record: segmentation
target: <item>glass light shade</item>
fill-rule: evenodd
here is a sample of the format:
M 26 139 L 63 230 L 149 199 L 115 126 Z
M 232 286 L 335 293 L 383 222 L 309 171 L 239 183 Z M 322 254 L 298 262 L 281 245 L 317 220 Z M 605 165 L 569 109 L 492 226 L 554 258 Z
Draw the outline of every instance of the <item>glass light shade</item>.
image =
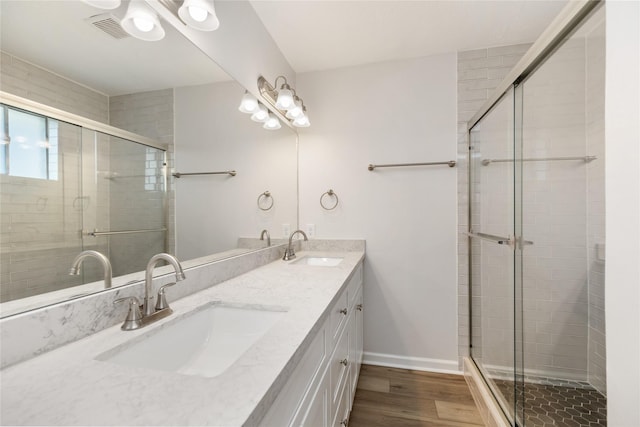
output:
M 287 118 L 291 119 L 295 119 L 299 117 L 304 114 L 302 107 L 302 103 L 299 99 L 295 99 L 294 101 L 294 105 L 289 109 L 286 115 Z
M 272 114 L 269 114 L 268 117 L 267 121 L 264 123 L 263 128 L 265 129 L 272 130 L 276 130 L 281 128 L 281 126 L 280 122 L 276 116 Z
M 269 113 L 267 109 L 263 105 L 259 104 L 257 110 L 252 114 L 251 119 L 252 120 L 258 122 L 265 123 L 269 118 Z
M 185 0 L 178 11 L 178 15 L 184 23 L 193 28 L 203 31 L 213 31 L 217 29 L 220 23 L 215 12 L 213 0 Z
M 106 9 L 109 10 L 118 8 L 121 4 L 121 0 L 83 0 L 85 3 L 91 6 L 102 9 Z
M 129 6 L 125 15 L 121 22 L 121 26 L 127 33 L 136 38 L 146 41 L 157 41 L 165 37 L 165 32 L 161 25 L 156 13 L 151 9 L 141 0 L 131 0 Z
M 310 126 L 310 122 L 308 117 L 305 113 L 303 115 L 295 119 L 292 124 L 296 127 L 308 127 Z
M 256 98 L 251 94 L 247 91 L 245 91 L 238 109 L 243 113 L 252 114 L 258 110 L 258 102 Z
M 288 89 L 284 88 L 284 84 L 283 88 L 279 91 L 276 103 L 276 108 L 283 110 L 288 110 L 293 107 L 294 103 L 292 91 Z

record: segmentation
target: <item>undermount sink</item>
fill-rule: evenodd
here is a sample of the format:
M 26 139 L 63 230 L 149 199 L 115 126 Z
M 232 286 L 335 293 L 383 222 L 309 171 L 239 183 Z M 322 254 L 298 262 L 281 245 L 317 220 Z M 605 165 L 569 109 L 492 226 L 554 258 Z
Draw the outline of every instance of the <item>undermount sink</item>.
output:
M 339 265 L 343 259 L 342 257 L 324 257 L 306 256 L 301 258 L 293 263 L 314 266 L 326 266 L 330 267 Z
M 233 307 L 217 304 L 198 310 L 160 328 L 143 337 L 102 354 L 96 359 L 121 365 L 203 377 L 214 377 L 224 372 L 256 342 L 284 315 L 286 311 L 273 311 L 248 307 Z

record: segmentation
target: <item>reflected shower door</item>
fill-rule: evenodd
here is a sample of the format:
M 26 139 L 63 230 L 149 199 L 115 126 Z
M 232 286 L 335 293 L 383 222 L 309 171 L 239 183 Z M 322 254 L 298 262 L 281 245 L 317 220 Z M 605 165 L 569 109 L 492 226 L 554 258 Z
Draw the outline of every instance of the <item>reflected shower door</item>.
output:
M 85 129 L 83 137 L 83 176 L 84 198 L 93 201 L 84 211 L 84 230 L 83 237 L 85 249 L 95 249 L 107 255 L 112 264 L 114 277 L 144 270 L 149 259 L 155 254 L 166 251 L 167 226 L 166 221 L 166 204 L 165 151 L 102 133 Z

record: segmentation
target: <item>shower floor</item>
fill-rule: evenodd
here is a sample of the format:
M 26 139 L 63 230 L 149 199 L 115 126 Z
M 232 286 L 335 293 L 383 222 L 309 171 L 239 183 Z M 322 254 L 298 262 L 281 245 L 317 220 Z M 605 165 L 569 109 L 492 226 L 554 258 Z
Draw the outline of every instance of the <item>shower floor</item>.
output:
M 524 412 L 525 416 L 524 427 L 539 426 L 570 426 L 579 427 L 606 426 L 606 398 L 596 390 L 581 383 L 550 383 L 526 382 L 524 391 Z M 494 379 L 492 380 L 504 396 L 514 396 L 514 385 L 512 381 Z

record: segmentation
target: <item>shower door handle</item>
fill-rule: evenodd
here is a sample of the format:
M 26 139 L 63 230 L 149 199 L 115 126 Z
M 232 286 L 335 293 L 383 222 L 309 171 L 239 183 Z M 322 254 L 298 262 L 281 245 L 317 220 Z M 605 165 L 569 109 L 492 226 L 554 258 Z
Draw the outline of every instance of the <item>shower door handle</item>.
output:
M 503 245 L 507 245 L 513 248 L 516 244 L 518 242 L 521 248 L 526 245 L 533 245 L 533 241 L 523 240 L 522 238 L 518 238 L 510 236 L 505 237 L 501 236 L 494 235 L 486 233 L 476 232 L 471 231 L 464 234 L 470 237 L 490 241 Z

